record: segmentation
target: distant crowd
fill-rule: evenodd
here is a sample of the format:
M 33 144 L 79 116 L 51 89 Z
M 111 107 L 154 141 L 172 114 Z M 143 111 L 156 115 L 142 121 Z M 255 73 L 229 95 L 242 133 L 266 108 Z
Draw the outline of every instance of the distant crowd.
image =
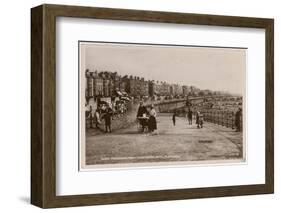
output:
M 195 112 L 195 116 L 197 127 L 198 128 L 203 128 L 204 118 L 203 114 L 199 111 L 197 111 Z M 194 113 L 189 106 L 187 113 L 186 112 L 186 117 L 188 121 L 188 124 L 191 125 L 192 125 L 192 122 Z M 175 110 L 172 116 L 173 125 L 176 126 L 176 123 L 177 111 Z
M 89 128 L 94 128 L 102 130 L 101 129 L 102 121 L 104 120 L 105 133 L 109 133 L 112 132 L 111 125 L 111 121 L 115 119 L 117 119 L 124 116 L 127 112 L 128 111 L 128 107 L 125 101 L 119 101 L 112 105 L 106 102 L 103 102 L 98 105 L 96 110 L 93 109 L 90 105 L 87 111 L 86 109 L 86 118 L 89 122 Z
M 189 126 L 190 125 L 192 125 L 192 121 L 195 116 L 195 122 L 197 126 L 197 128 L 203 128 L 204 118 L 204 113 L 200 112 L 201 111 L 197 109 L 197 110 L 192 111 L 190 107 L 188 107 L 188 110 L 185 116 L 187 118 Z M 237 132 L 243 131 L 242 130 L 241 121 L 242 113 L 242 109 L 240 106 L 236 112 L 235 111 L 234 124 Z M 174 126 L 176 126 L 176 118 L 178 115 L 178 113 L 175 109 L 172 116 L 172 121 Z

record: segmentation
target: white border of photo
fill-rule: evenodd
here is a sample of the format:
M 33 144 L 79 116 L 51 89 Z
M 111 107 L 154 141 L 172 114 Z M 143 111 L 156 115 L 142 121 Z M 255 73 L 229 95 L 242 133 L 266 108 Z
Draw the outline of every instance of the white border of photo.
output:
M 56 101 L 57 105 L 56 138 L 56 189 L 57 195 L 70 195 L 138 191 L 205 187 L 261 184 L 265 184 L 265 30 L 259 29 L 189 25 L 120 21 L 85 19 L 77 19 L 61 17 L 57 19 L 56 52 Z M 160 167 L 134 168 L 102 170 L 94 170 L 86 172 L 79 171 L 79 99 L 78 80 L 79 76 L 78 59 L 78 44 L 80 40 L 89 41 L 124 42 L 139 43 L 172 44 L 206 46 L 239 47 L 247 47 L 247 74 L 246 81 L 247 95 L 246 99 L 247 105 L 245 130 L 246 134 L 247 151 L 246 155 L 247 159 L 246 163 L 217 164 L 185 165 Z

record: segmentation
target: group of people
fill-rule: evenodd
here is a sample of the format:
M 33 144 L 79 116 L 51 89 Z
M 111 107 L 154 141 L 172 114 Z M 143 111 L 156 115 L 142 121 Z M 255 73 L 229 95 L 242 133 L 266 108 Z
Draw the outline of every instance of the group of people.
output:
M 127 108 L 124 102 L 120 101 L 119 101 L 115 103 L 113 107 L 114 109 L 113 115 L 117 117 L 122 117 L 125 113 L 126 115 L 127 109 Z
M 93 128 L 93 123 L 95 123 L 95 127 L 98 129 L 100 129 L 100 125 L 103 118 L 104 119 L 105 127 L 105 133 L 109 133 L 112 131 L 111 128 L 111 122 L 113 114 L 113 111 L 109 105 L 110 104 L 103 104 L 97 108 L 95 112 L 94 113 L 91 105 L 88 114 L 89 115 L 86 115 L 90 122 L 90 128 Z
M 150 133 L 156 132 L 154 131 L 157 130 L 157 129 L 156 110 L 155 110 L 153 105 L 144 106 L 142 101 L 141 100 L 137 113 L 137 119 L 139 122 L 141 128 L 141 132 L 145 132 L 146 128 Z
M 91 105 L 88 112 L 87 110 L 86 117 L 90 122 L 90 128 L 94 128 L 93 127 L 94 122 L 97 129 L 101 129 L 100 126 L 102 120 L 104 120 L 105 128 L 105 133 L 111 133 L 111 121 L 114 113 L 111 107 L 107 104 L 103 104 L 98 107 L 94 113 Z M 145 106 L 141 100 L 137 113 L 137 120 L 139 121 L 140 127 L 141 132 L 145 132 L 146 130 L 151 133 L 155 132 L 157 129 L 156 111 L 153 104 Z M 195 114 L 197 128 L 203 128 L 204 118 L 203 114 L 199 111 L 193 112 L 189 107 L 186 115 L 189 125 L 192 125 L 193 115 Z M 236 131 L 240 132 L 242 130 L 241 121 L 242 114 L 242 110 L 240 107 L 235 114 L 235 121 Z M 176 124 L 177 111 L 175 110 L 172 115 L 172 120 L 174 127 Z
M 137 119 L 139 123 L 141 128 L 141 132 L 145 132 L 146 128 L 149 132 L 153 133 L 157 129 L 156 110 L 155 110 L 153 105 L 144 106 L 143 102 L 141 100 L 137 113 Z M 204 118 L 203 120 L 203 115 L 200 111 L 196 111 L 195 116 L 196 120 L 197 128 L 203 128 Z M 191 109 L 189 108 L 187 113 L 188 123 L 190 125 L 192 125 L 193 113 Z M 175 126 L 176 125 L 176 121 L 177 113 L 175 110 L 172 116 L 173 125 Z
M 235 122 L 234 120 L 235 127 L 237 132 L 241 132 L 242 130 L 241 122 L 242 114 L 242 108 L 239 108 L 235 114 Z M 197 128 L 203 128 L 204 119 L 204 115 L 200 111 L 196 111 L 195 116 L 196 120 Z M 187 111 L 186 116 L 188 120 L 189 125 L 192 125 L 193 113 L 191 109 L 189 107 L 188 109 L 188 113 Z M 176 119 L 177 115 L 176 109 L 173 113 L 172 118 L 173 124 L 175 127 L 176 123 Z
M 195 117 L 196 119 L 197 128 L 203 128 L 204 118 L 203 120 L 203 115 L 200 111 L 196 111 Z M 188 120 L 188 124 L 191 125 L 192 125 L 193 115 L 192 109 L 188 108 L 188 113 L 187 111 L 186 116 Z M 178 112 L 174 111 L 172 117 L 173 124 L 174 126 L 176 125 L 176 121 L 177 113 Z

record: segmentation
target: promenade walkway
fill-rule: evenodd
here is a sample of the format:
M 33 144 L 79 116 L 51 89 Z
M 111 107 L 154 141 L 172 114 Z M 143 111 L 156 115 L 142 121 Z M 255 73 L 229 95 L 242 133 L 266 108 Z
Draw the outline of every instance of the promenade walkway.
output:
M 148 133 L 138 133 L 136 124 L 132 124 L 123 129 L 116 130 L 111 133 L 105 134 L 95 134 L 87 133 L 86 146 L 86 162 L 88 165 L 103 164 L 129 163 L 158 162 L 185 161 L 198 161 L 215 160 L 242 159 L 243 148 L 242 141 L 242 132 L 236 132 L 232 129 L 210 123 L 205 122 L 203 129 L 198 129 L 195 124 L 189 126 L 186 119 L 181 117 L 177 117 L 176 126 L 173 126 L 171 114 L 162 114 L 160 113 L 157 118 L 158 124 L 158 130 L 157 134 L 152 135 Z

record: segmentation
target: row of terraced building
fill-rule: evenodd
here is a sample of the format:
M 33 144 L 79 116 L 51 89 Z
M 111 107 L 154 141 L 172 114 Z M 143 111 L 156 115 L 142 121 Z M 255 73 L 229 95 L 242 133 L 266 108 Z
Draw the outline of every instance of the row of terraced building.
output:
M 121 76 L 117 72 L 101 71 L 102 72 L 95 71 L 91 71 L 87 69 L 85 73 L 86 81 L 86 89 L 85 94 L 86 98 L 99 97 L 109 97 L 121 95 L 128 95 L 134 97 L 157 96 L 186 96 L 192 94 L 198 94 L 201 90 L 193 86 L 182 85 L 176 84 L 171 84 L 166 82 L 160 81 L 150 80 L 146 80 L 142 77 L 140 77 L 129 75 Z

